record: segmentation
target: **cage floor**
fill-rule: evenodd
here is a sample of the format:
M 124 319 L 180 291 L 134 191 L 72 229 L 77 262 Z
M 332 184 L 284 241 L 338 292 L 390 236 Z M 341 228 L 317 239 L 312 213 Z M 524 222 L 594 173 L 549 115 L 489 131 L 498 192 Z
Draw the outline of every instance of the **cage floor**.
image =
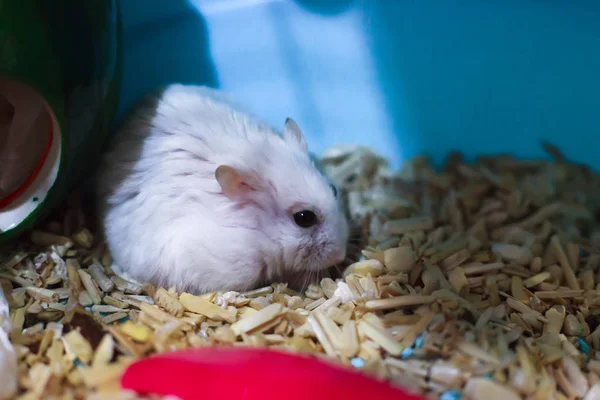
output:
M 552 160 L 518 160 L 508 156 L 481 157 L 469 164 L 457 153 L 450 153 L 442 170 L 436 171 L 424 156 L 408 161 L 400 171 L 391 170 L 380 156 L 363 147 L 329 149 L 321 158 L 325 171 L 339 185 L 356 230 L 349 255 L 354 261 L 337 279 L 321 278 L 299 293 L 281 282 L 245 293 L 222 292 L 194 295 L 134 282 L 114 273 L 110 256 L 75 195 L 68 199 L 64 209 L 23 241 L 0 246 L 0 281 L 10 305 L 12 328 L 10 336 L 18 355 L 18 398 L 111 399 L 137 398 L 135 394 L 120 392 L 119 375 L 130 362 L 153 353 L 214 344 L 264 346 L 317 354 L 436 399 L 600 399 L 600 278 L 599 175 L 564 158 L 557 149 L 545 143 Z

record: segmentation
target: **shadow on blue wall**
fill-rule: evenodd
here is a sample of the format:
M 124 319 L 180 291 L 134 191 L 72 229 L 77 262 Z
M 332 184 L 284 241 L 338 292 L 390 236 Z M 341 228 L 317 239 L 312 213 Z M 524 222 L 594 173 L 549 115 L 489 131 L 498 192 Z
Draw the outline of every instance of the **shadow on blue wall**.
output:
M 205 20 L 195 7 L 191 6 L 187 0 L 127 0 L 121 2 L 124 22 L 124 67 L 120 103 L 117 118 L 117 123 L 128 110 L 146 94 L 161 86 L 176 82 L 207 85 L 213 87 L 218 87 L 218 78 L 210 54 L 208 33 Z
M 337 15 L 348 10 L 353 4 L 355 0 L 294 0 L 296 3 L 308 11 L 319 14 L 325 16 L 330 16 Z
M 371 33 L 374 56 L 392 115 L 398 115 L 394 108 L 401 104 L 408 109 L 403 114 L 410 117 L 413 151 L 425 149 L 435 153 L 465 146 L 472 152 L 510 152 L 518 156 L 542 156 L 539 139 L 546 139 L 558 144 L 567 154 L 583 156 L 594 162 L 596 155 L 585 148 L 600 134 L 600 124 L 598 95 L 600 88 L 600 34 L 598 28 L 599 6 L 590 2 L 570 3 L 562 1 L 513 1 L 501 2 L 462 1 L 460 8 L 451 2 L 409 1 L 394 3 L 373 2 L 365 9 L 373 23 L 367 26 Z M 396 132 L 404 132 L 404 121 L 396 121 Z
M 510 152 L 518 157 L 546 157 L 538 141 L 544 139 L 557 144 L 567 155 L 600 168 L 595 145 L 600 135 L 600 21 L 600 3 L 588 0 L 578 2 L 518 0 L 499 2 L 474 1 L 405 0 L 399 1 L 357 0 L 352 3 L 360 9 L 364 30 L 376 67 L 379 87 L 385 98 L 387 111 L 391 118 L 394 133 L 408 156 L 427 151 L 439 163 L 447 152 L 454 149 L 464 150 L 466 154 Z M 331 14 L 316 0 L 295 0 L 299 4 L 310 4 L 306 9 L 324 16 Z
M 600 168 L 595 145 L 600 137 L 600 41 L 600 3 L 590 0 L 571 2 L 560 0 L 507 0 L 502 2 L 434 0 L 287 0 L 278 2 L 259 2 L 250 7 L 234 11 L 212 16 L 218 27 L 226 26 L 234 41 L 233 23 L 246 23 L 254 28 L 242 40 L 249 48 L 237 44 L 227 49 L 234 54 L 225 56 L 223 82 L 244 83 L 252 89 L 244 93 L 250 101 L 256 101 L 265 114 L 279 105 L 276 90 L 291 90 L 297 101 L 290 103 L 303 118 L 310 118 L 314 144 L 336 136 L 335 121 L 343 117 L 340 110 L 349 109 L 373 118 L 373 96 L 366 98 L 360 90 L 371 90 L 382 96 L 385 114 L 378 118 L 392 121 L 378 127 L 392 131 L 383 133 L 363 126 L 358 137 L 364 144 L 377 143 L 377 150 L 399 144 L 404 158 L 427 151 L 439 164 L 450 150 L 461 149 L 469 158 L 480 153 L 510 152 L 518 157 L 545 157 L 539 142 L 543 138 L 559 146 L 567 156 Z M 160 85 L 175 81 L 220 86 L 211 58 L 206 24 L 198 9 L 184 0 L 122 0 L 125 21 L 133 19 L 125 31 L 125 65 L 120 114 L 142 95 Z M 319 37 L 327 23 L 319 19 L 307 20 L 299 8 L 335 23 L 354 24 L 359 32 L 352 40 L 366 40 L 371 58 L 364 65 L 372 65 L 374 80 L 364 74 L 352 85 L 335 84 L 337 100 L 345 103 L 324 110 L 323 87 L 327 87 L 327 73 L 335 72 L 338 65 L 351 78 L 359 69 L 335 54 L 352 46 L 339 35 Z M 303 28 L 309 31 L 302 39 L 315 36 L 319 41 L 308 51 L 299 48 L 298 37 Z M 269 91 L 262 86 L 267 64 L 278 69 L 267 77 Z M 271 45 L 276 39 L 278 49 L 262 49 L 261 44 Z M 253 18 L 264 18 L 271 21 L 263 25 Z M 319 94 L 313 89 L 321 84 Z M 338 18 L 344 12 L 349 18 Z M 249 86 L 248 81 L 261 83 Z

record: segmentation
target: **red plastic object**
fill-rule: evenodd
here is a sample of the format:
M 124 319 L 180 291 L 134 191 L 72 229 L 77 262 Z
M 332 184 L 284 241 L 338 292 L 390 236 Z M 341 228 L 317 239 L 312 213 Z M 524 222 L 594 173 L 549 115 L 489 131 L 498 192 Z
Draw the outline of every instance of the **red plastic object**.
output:
M 9 206 L 30 187 L 38 176 L 50 152 L 54 138 L 54 120 L 51 114 L 50 119 L 49 136 L 42 153 L 31 172 L 24 182 L 18 186 L 15 190 L 4 197 L 0 199 L 0 210 Z
M 354 400 L 423 400 L 420 397 L 410 394 L 358 372 L 332 365 L 314 357 L 302 356 L 273 350 L 235 347 L 207 347 L 160 354 L 131 364 L 122 375 L 121 384 L 123 388 L 146 394 L 173 395 L 185 400 L 203 399 L 246 400 L 329 400 L 335 399 Z

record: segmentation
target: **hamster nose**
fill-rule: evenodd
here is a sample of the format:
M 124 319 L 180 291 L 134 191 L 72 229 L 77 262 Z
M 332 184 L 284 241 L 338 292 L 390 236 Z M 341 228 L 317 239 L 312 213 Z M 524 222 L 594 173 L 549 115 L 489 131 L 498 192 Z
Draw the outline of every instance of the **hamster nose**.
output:
M 334 253 L 332 259 L 335 265 L 343 262 L 346 258 L 346 250 L 345 248 L 341 248 Z

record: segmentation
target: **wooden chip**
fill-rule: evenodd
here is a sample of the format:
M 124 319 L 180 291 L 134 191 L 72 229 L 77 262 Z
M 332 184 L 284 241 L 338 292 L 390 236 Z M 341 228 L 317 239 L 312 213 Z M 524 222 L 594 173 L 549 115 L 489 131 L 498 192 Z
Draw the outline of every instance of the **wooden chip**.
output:
M 29 376 L 32 386 L 32 391 L 38 398 L 42 397 L 50 380 L 51 376 L 51 369 L 46 365 L 38 363 L 31 368 L 29 372 Z
M 405 347 L 402 346 L 390 333 L 376 327 L 363 320 L 359 323 L 358 328 L 364 332 L 369 338 L 375 342 L 391 355 L 396 357 L 401 354 Z
M 110 279 L 114 284 L 117 289 L 122 292 L 131 294 L 138 295 L 142 292 L 142 286 L 136 283 L 125 280 L 117 275 L 113 275 Z
M 211 319 L 226 321 L 232 323 L 236 320 L 235 314 L 228 310 L 220 307 L 206 300 L 188 293 L 182 293 L 178 299 L 186 310 L 203 315 Z
M 418 305 L 429 304 L 435 301 L 435 297 L 431 295 L 427 296 L 419 295 L 408 295 L 406 296 L 394 297 L 386 299 L 376 300 L 370 300 L 365 303 L 365 307 L 374 310 L 383 310 L 414 306 Z
M 405 162 L 402 170 L 394 170 L 380 156 L 360 145 L 336 150 L 323 159 L 323 171 L 335 184 L 352 220 L 347 259 L 358 260 L 344 269 L 323 271 L 322 275 L 330 276 L 298 289 L 280 281 L 243 293 L 224 289 L 196 296 L 172 288 L 124 280 L 100 234 L 85 226 L 95 216 L 83 214 L 80 196 L 70 196 L 63 207 L 29 235 L 0 245 L 0 350 L 0 370 L 18 375 L 14 382 L 18 400 L 45 398 L 68 399 L 138 399 L 139 395 L 121 390 L 119 378 L 127 364 L 153 354 L 203 346 L 256 346 L 311 354 L 413 390 L 423 398 L 600 400 L 600 273 L 600 224 L 596 220 L 600 174 L 586 166 L 571 162 L 552 145 L 544 145 L 556 161 L 517 159 L 509 155 L 483 156 L 468 164 L 458 152 L 450 154 L 442 169 L 437 169 L 427 157 L 418 156 Z M 13 347 L 16 366 L 4 366 L 4 349 Z M 0 398 L 7 386 L 0 384 Z
M 121 309 L 125 309 L 129 307 L 131 305 L 114 297 L 107 295 L 105 296 L 104 296 L 102 300 L 105 304 L 113 306 Z
M 80 277 L 82 283 L 91 299 L 94 304 L 100 304 L 102 300 L 101 292 L 92 278 L 86 271 L 80 269 L 77 271 Z
M 91 344 L 81 335 L 80 331 L 76 329 L 71 331 L 62 337 L 62 340 L 66 351 L 71 354 L 73 359 L 78 358 L 83 364 L 89 364 L 91 361 L 94 353 Z
M 373 277 L 376 277 L 382 275 L 384 271 L 384 265 L 379 261 L 374 259 L 372 260 L 366 260 L 357 262 L 350 265 L 344 272 L 344 276 L 347 276 L 351 274 L 355 274 L 361 276 L 365 276 L 369 274 Z
M 324 302 L 314 309 L 314 311 L 325 311 L 330 308 L 339 306 L 341 303 L 341 299 L 338 297 L 334 295 L 334 296 Z
M 484 362 L 492 364 L 499 365 L 500 361 L 495 357 L 492 356 L 480 348 L 471 343 L 465 341 L 461 341 L 458 346 L 458 349 L 467 354 Z
M 469 283 L 467 278 L 465 274 L 464 268 L 458 267 L 454 269 L 449 273 L 449 281 L 452 286 L 457 293 L 460 293 L 463 289 L 463 288 L 467 287 Z
M 143 354 L 143 349 L 136 345 L 130 337 L 124 334 L 121 330 L 114 327 L 115 326 L 110 326 L 105 329 L 115 338 L 115 340 L 122 346 L 121 348 L 129 355 L 137 357 L 141 357 Z
M 173 315 L 177 317 L 182 317 L 184 313 L 184 307 L 176 297 L 170 294 L 163 288 L 159 288 L 156 292 L 154 297 L 155 303 L 166 310 Z
M 579 297 L 583 296 L 583 290 L 561 290 L 559 291 L 538 291 L 534 292 L 535 296 L 541 300 L 548 299 L 563 299 L 570 298 Z
M 35 299 L 38 300 L 49 303 L 53 302 L 57 302 L 59 299 L 59 295 L 54 291 L 42 288 L 28 287 L 26 292 Z
M 445 387 L 452 388 L 460 387 L 463 383 L 465 379 L 463 372 L 458 367 L 446 362 L 439 360 L 432 365 L 431 369 L 430 376 L 432 380 L 445 386 Z
M 561 204 L 557 202 L 546 205 L 540 209 L 535 213 L 528 218 L 520 222 L 519 225 L 524 228 L 529 228 L 539 224 L 544 221 L 546 221 L 556 214 L 560 212 Z
M 541 313 L 537 311 L 532 309 L 521 302 L 511 298 L 507 298 L 506 300 L 506 304 L 510 307 L 519 312 L 526 314 L 532 314 L 536 316 L 541 316 Z
M 88 249 L 92 247 L 94 239 L 94 238 L 92 234 L 88 229 L 84 228 L 72 235 L 72 238 L 75 243 L 83 247 Z
M 249 291 L 242 293 L 243 296 L 247 298 L 252 298 L 264 296 L 273 293 L 273 289 L 274 290 L 272 286 L 269 286 L 265 287 Z M 206 299 L 209 300 L 211 299 Z
M 93 305 L 91 308 L 92 312 L 105 313 L 109 313 L 122 312 L 125 310 L 123 309 L 118 307 L 107 305 Z
M 512 390 L 493 381 L 486 378 L 474 377 L 467 381 L 464 391 L 465 395 L 470 399 L 501 400 L 521 400 L 521 396 L 520 396 Z
M 336 357 L 336 352 L 330 340 L 327 336 L 323 328 L 320 324 L 315 315 L 316 314 L 311 314 L 307 319 L 307 323 L 312 329 L 312 331 L 325 351 L 325 353 L 331 357 Z
M 89 294 L 86 290 L 82 290 L 77 296 L 77 300 L 79 304 L 80 305 L 84 307 L 88 307 L 94 304 L 94 302 Z
M 235 332 L 236 335 L 240 335 L 243 333 L 248 333 L 271 321 L 281 314 L 283 308 L 280 304 L 272 304 L 253 314 L 245 317 L 231 325 L 231 329 Z
M 583 374 L 578 364 L 570 357 L 564 357 L 561 361 L 561 373 L 556 376 L 562 375 L 565 379 L 561 383 L 568 393 L 576 397 L 581 397 L 585 396 L 589 389 L 589 385 L 587 379 Z
M 412 326 L 401 335 L 398 335 L 401 345 L 405 348 L 413 345 L 418 335 L 422 334 L 432 321 L 434 317 L 434 312 L 428 311 L 423 314 L 421 318 L 417 323 Z
M 98 265 L 100 263 L 97 261 L 88 268 L 88 272 L 98 285 L 104 292 L 109 292 L 113 290 L 115 286 L 113 282 L 104 272 L 102 267 Z
M 524 286 L 528 288 L 534 287 L 547 280 L 551 279 L 552 275 L 548 272 L 544 272 L 537 274 L 523 281 Z
M 528 300 L 528 296 L 524 288 L 524 283 L 522 279 L 520 277 L 516 276 L 512 276 L 511 279 L 511 293 L 513 297 L 517 300 L 522 302 L 526 302 Z
M 444 259 L 441 264 L 445 269 L 450 270 L 457 267 L 467 261 L 471 257 L 471 252 L 467 249 L 462 249 Z
M 325 297 L 330 298 L 334 296 L 335 291 L 337 288 L 337 284 L 330 278 L 325 278 L 321 280 L 321 287 L 323 291 Z
M 557 235 L 553 235 L 550 240 L 550 244 L 562 268 L 566 282 L 569 287 L 574 290 L 579 290 L 580 287 L 573 270 L 563 249 L 559 239 Z
M 411 271 L 415 264 L 417 259 L 415 254 L 413 250 L 409 247 L 405 246 L 401 246 L 385 250 L 384 255 L 384 264 L 388 269 L 397 273 L 402 273 Z
M 71 239 L 67 237 L 47 232 L 43 232 L 38 230 L 31 231 L 31 242 L 37 245 L 42 246 L 59 245 L 63 245 L 72 244 Z
M 584 400 L 600 400 L 600 383 L 595 383 L 590 389 L 587 393 L 583 399 Z
M 563 325 L 563 329 L 564 333 L 570 336 L 585 336 L 587 333 L 583 324 L 579 321 L 577 317 L 571 314 L 566 315 Z
M 130 321 L 127 321 L 119 326 L 119 329 L 126 335 L 138 342 L 144 343 L 151 339 L 152 333 L 150 329 L 146 326 L 142 324 L 136 324 Z
M 70 258 L 66 260 L 67 271 L 71 287 L 74 291 L 77 294 L 83 290 L 84 290 L 79 274 L 80 266 L 79 262 L 76 259 Z
M 501 262 L 495 262 L 497 263 L 482 264 L 468 265 L 464 265 L 463 268 L 465 275 L 473 275 L 486 273 L 499 270 L 505 267 L 505 264 Z
M 360 350 L 360 345 L 358 337 L 357 329 L 355 321 L 351 320 L 347 320 L 342 327 L 342 341 L 343 345 L 338 345 L 341 354 L 347 358 L 351 358 L 357 355 Z
M 415 217 L 406 219 L 398 220 L 394 220 L 388 221 L 384 224 L 383 231 L 388 235 L 396 235 L 403 234 L 416 231 L 421 231 L 428 230 L 433 228 L 433 222 L 432 218 L 427 216 L 421 217 Z
M 127 365 L 126 363 L 118 363 L 107 366 L 101 365 L 85 369 L 81 371 L 84 380 L 86 385 L 91 388 L 95 388 L 111 381 L 118 381 Z M 115 396 L 112 392 L 110 395 Z
M 141 302 L 140 305 L 140 309 L 143 313 L 148 315 L 152 318 L 159 322 L 164 323 L 173 321 L 174 317 L 170 314 L 165 312 L 159 308 L 155 306 L 151 305 L 147 303 Z
M 26 252 L 20 251 L 11 257 L 10 257 L 3 262 L 4 263 L 0 265 L 0 270 L 8 270 L 13 268 L 14 267 L 26 258 L 28 254 Z
M 509 262 L 513 262 L 522 265 L 529 265 L 533 257 L 531 251 L 526 247 L 509 244 L 496 243 L 492 245 L 492 251 L 497 253 L 505 260 Z
M 114 356 L 115 346 L 114 340 L 112 336 L 108 334 L 105 334 L 98 345 L 94 354 L 92 362 L 92 367 L 103 365 L 108 365 Z
M 549 322 L 544 326 L 544 333 L 551 333 L 558 334 L 561 330 L 565 319 L 566 311 L 564 306 L 554 306 L 546 312 L 545 316 Z

